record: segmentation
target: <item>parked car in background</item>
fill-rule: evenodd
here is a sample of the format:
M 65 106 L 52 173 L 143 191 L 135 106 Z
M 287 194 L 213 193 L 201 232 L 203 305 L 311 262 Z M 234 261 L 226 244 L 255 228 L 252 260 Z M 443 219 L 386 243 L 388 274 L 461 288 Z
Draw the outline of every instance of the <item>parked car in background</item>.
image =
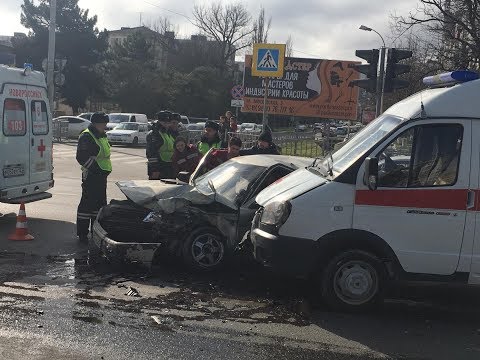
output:
M 148 124 L 138 123 L 125 122 L 117 125 L 113 130 L 107 131 L 107 138 L 111 144 L 128 144 L 134 146 L 141 144 L 146 144 L 146 136 L 148 132 Z
M 296 126 L 295 131 L 300 132 L 305 132 L 307 130 L 307 126 L 303 124 L 300 124 Z
M 238 132 L 261 133 L 263 130 L 263 125 L 252 123 L 243 123 L 238 126 Z
M 120 202 L 113 200 L 110 204 L 102 208 L 93 229 L 93 241 L 106 257 L 114 261 L 122 261 L 150 266 L 157 252 L 167 253 L 181 257 L 186 265 L 196 270 L 217 269 L 234 250 L 251 226 L 251 222 L 258 207 L 254 197 L 262 190 L 279 179 L 297 169 L 305 167 L 312 163 L 312 159 L 291 156 L 271 155 L 257 155 L 236 157 L 202 175 L 209 161 L 210 151 L 201 161 L 187 183 L 167 180 L 157 181 L 121 181 L 116 184 L 129 200 Z
M 200 131 L 204 129 L 205 127 L 205 123 L 203 122 L 199 123 L 193 123 L 186 125 L 186 129 L 190 131 L 194 131 L 196 130 Z
M 85 112 L 87 113 L 82 113 L 77 116 L 80 117 L 90 121 L 91 120 L 91 116 L 95 113 L 91 112 Z
M 79 136 L 91 123 L 90 121 L 84 118 L 75 116 L 61 116 L 54 119 L 53 118 L 54 123 L 56 121 L 67 121 L 68 123 L 68 138 L 78 138 Z
M 119 124 L 125 122 L 141 123 L 148 124 L 148 119 L 146 115 L 145 114 L 129 113 L 110 113 L 112 114 L 108 114 L 109 119 L 109 123 L 107 125 L 107 132 L 108 130 L 112 130 Z
M 346 136 L 348 133 L 348 128 L 344 126 L 342 127 L 337 127 L 335 133 L 336 136 Z

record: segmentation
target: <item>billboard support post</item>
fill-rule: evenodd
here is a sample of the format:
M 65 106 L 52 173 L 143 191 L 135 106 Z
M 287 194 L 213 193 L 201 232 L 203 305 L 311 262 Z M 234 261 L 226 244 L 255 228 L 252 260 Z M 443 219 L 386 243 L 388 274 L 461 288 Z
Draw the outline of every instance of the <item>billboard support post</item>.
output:
M 264 96 L 263 103 L 263 112 L 262 125 L 265 130 L 268 124 L 267 113 L 267 107 L 268 89 L 268 78 L 265 78 Z

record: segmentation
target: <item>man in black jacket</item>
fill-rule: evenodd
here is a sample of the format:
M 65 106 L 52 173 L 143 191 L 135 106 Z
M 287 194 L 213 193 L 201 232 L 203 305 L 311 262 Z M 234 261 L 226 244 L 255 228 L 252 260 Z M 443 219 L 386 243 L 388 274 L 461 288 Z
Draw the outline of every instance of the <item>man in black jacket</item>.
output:
M 172 113 L 168 111 L 161 111 L 157 113 L 157 121 L 153 124 L 153 128 L 147 135 L 146 155 L 148 162 L 148 175 L 150 180 L 168 179 L 173 178 L 173 169 L 171 159 L 173 155 L 174 149 L 175 134 L 171 130 Z
M 240 150 L 240 155 L 247 155 L 268 154 L 279 155 L 278 147 L 274 144 L 272 139 L 272 135 L 270 131 L 263 131 L 259 136 L 258 141 L 256 145 L 248 149 Z
M 112 170 L 112 166 L 110 158 L 110 147 L 105 132 L 106 126 L 109 120 L 107 115 L 103 113 L 94 113 L 91 117 L 91 125 L 84 131 L 81 134 L 78 141 L 76 159 L 78 163 L 82 166 L 82 197 L 77 212 L 77 234 L 81 242 L 88 242 L 88 235 L 91 225 L 95 220 L 99 209 L 107 203 L 106 193 L 107 183 L 107 178 Z

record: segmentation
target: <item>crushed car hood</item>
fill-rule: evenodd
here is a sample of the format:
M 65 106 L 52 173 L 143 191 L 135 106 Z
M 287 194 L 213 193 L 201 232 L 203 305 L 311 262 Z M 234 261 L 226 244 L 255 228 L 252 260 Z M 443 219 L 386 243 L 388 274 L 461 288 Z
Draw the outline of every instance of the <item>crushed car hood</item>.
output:
M 256 198 L 256 201 L 261 207 L 273 199 L 280 201 L 292 199 L 318 186 L 325 184 L 328 180 L 318 175 L 313 173 L 307 169 L 299 169 L 282 178 L 269 186 L 258 194 Z
M 125 196 L 136 204 L 152 210 L 160 210 L 167 213 L 172 213 L 177 210 L 184 207 L 189 203 L 200 204 L 211 204 L 215 199 L 213 194 L 205 195 L 196 190 L 192 185 L 180 182 L 167 182 L 156 180 L 133 180 L 131 181 L 119 181 L 116 184 Z

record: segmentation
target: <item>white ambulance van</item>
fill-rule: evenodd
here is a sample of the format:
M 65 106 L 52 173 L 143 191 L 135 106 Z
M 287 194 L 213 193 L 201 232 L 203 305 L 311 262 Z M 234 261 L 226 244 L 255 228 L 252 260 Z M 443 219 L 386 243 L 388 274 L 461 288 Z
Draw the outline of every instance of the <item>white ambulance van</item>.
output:
M 359 310 L 373 305 L 381 299 L 384 289 L 395 280 L 453 282 L 467 284 L 480 284 L 480 82 L 478 74 L 465 71 L 457 71 L 423 79 L 431 87 L 397 103 L 362 130 L 336 152 L 322 160 L 317 160 L 309 167 L 297 170 L 261 192 L 256 199 L 260 207 L 253 221 L 250 235 L 253 245 L 255 258 L 266 266 L 294 276 L 312 276 L 327 303 L 334 308 L 346 310 Z
M 0 202 L 9 203 L 26 203 L 49 198 L 53 196 L 46 191 L 53 187 L 52 144 L 52 125 L 45 81 L 43 73 L 32 70 L 31 64 L 22 69 L 0 65 L 0 111 L 1 119 L 0 144 Z

